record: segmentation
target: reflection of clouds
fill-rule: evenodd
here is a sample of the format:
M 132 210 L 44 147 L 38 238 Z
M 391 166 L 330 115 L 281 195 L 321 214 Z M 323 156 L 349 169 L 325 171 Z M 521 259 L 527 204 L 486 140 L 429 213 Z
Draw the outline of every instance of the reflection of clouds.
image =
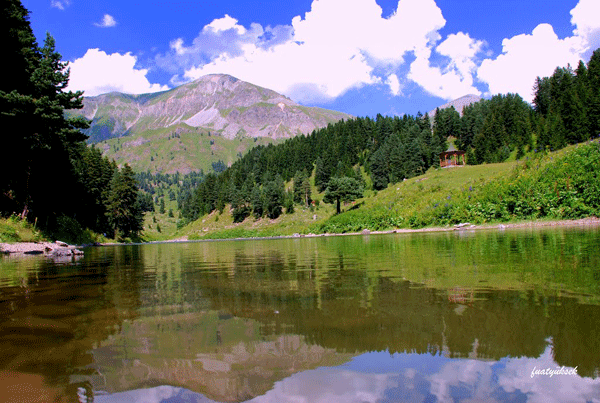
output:
M 384 374 L 361 374 L 338 367 L 307 371 L 300 373 L 276 383 L 274 388 L 264 395 L 250 401 L 256 403 L 283 402 L 298 403 L 311 402 L 319 403 L 346 402 L 377 402 L 383 398 L 385 390 L 390 387 L 389 376 Z
M 162 386 L 148 389 L 141 389 L 105 395 L 98 395 L 94 396 L 94 401 L 98 403 L 126 403 L 133 402 L 156 403 L 161 403 L 178 395 L 183 390 L 180 388 L 176 388 L 168 386 Z
M 506 358 L 497 362 L 459 359 L 447 360 L 440 366 L 441 356 L 406 354 L 396 354 L 388 358 L 393 361 L 382 362 L 383 373 L 364 368 L 357 362 L 363 358 L 376 353 L 368 353 L 358 357 L 348 364 L 341 367 L 325 368 L 302 372 L 276 383 L 273 389 L 265 394 L 250 401 L 254 403 L 288 402 L 292 403 L 319 402 L 333 403 L 342 402 L 407 402 L 411 401 L 476 402 L 526 401 L 531 402 L 569 402 L 574 401 L 600 402 L 600 380 L 568 375 L 540 376 L 531 377 L 532 369 L 558 368 L 552 357 L 552 347 L 548 346 L 540 358 Z
M 600 379 L 582 378 L 580 376 L 560 375 L 547 376 L 543 375 L 535 375 L 532 379 L 531 374 L 534 368 L 539 369 L 549 368 L 556 370 L 559 365 L 552 359 L 552 347 L 550 344 L 539 358 L 523 358 L 508 360 L 505 369 L 498 376 L 498 384 L 507 391 L 518 390 L 529 395 L 529 402 L 549 402 L 553 401 L 568 402 L 578 402 L 583 401 L 600 402 Z
M 453 401 L 453 396 L 456 392 L 457 388 L 469 390 L 461 393 L 468 393 L 471 399 L 478 401 L 495 401 L 490 394 L 493 388 L 492 383 L 493 374 L 492 367 L 492 363 L 488 362 L 473 360 L 463 360 L 461 361 L 453 361 L 447 364 L 437 373 L 435 373 L 428 377 L 431 383 L 431 393 L 437 397 L 440 402 Z
M 354 358 L 350 363 L 337 367 L 325 367 L 301 372 L 275 383 L 273 389 L 261 396 L 252 399 L 247 403 L 313 403 L 370 402 L 374 403 L 427 401 L 450 402 L 492 402 L 515 401 L 542 402 L 578 402 L 582 401 L 600 403 L 600 380 L 569 375 L 539 376 L 531 377 L 532 369 L 558 368 L 552 357 L 552 347 L 550 344 L 539 358 L 506 358 L 496 362 L 467 359 L 448 359 L 438 355 L 420 354 L 394 354 L 368 353 Z M 99 403 L 143 402 L 150 403 L 205 403 L 213 401 L 200 394 L 180 388 L 162 387 L 96 396 L 95 401 Z

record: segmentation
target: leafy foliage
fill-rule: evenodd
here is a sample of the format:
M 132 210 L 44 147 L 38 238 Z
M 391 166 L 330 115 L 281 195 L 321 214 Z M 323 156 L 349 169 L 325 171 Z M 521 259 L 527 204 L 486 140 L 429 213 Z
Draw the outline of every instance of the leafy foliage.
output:
M 574 72 L 570 65 L 565 68 L 558 67 L 550 77 L 537 78 L 534 87 L 535 92 L 534 105 L 539 118 L 538 129 L 538 149 L 548 148 L 553 149 L 560 149 L 566 145 L 584 141 L 600 135 L 600 49 L 596 49 L 587 65 L 581 60 Z
M 353 201 L 363 196 L 363 188 L 357 179 L 349 177 L 334 177 L 329 182 L 324 195 L 323 200 L 326 203 L 336 203 L 336 210 L 337 214 L 341 214 L 341 202 L 348 202 Z
M 134 174 L 129 165 L 127 165 L 119 172 L 115 172 L 111 181 L 110 188 L 110 193 L 107 205 L 107 214 L 109 222 L 114 230 L 120 235 L 127 237 L 138 233 L 142 228 L 142 223 L 143 215 L 138 200 L 138 196 L 137 185 Z
M 582 61 L 576 70 L 558 68 L 552 78 L 538 78 L 535 84 L 535 109 L 516 94 L 497 95 L 465 107 L 461 116 L 452 108 L 437 110 L 432 120 L 426 115 L 396 117 L 356 118 L 331 124 L 306 136 L 298 136 L 276 146 L 272 145 L 256 147 L 218 175 L 208 178 L 182 203 L 183 215 L 189 221 L 211 212 L 218 207 L 230 203 L 235 210 L 236 222 L 244 221 L 252 212 L 255 218 L 280 216 L 280 206 L 284 203 L 281 190 L 275 192 L 271 182 L 277 175 L 285 182 L 293 180 L 293 201 L 308 207 L 314 197 L 318 202 L 319 197 L 309 193 L 310 185 L 307 179 L 314 173 L 314 185 L 319 192 L 324 192 L 323 201 L 340 203 L 332 185 L 337 185 L 341 177 L 354 177 L 361 182 L 363 177 L 354 173 L 363 170 L 369 178 L 369 189 L 380 191 L 392 184 L 417 176 L 438 165 L 440 153 L 447 150 L 451 139 L 455 139 L 455 146 L 465 151 L 468 164 L 498 163 L 512 159 L 519 160 L 546 148 L 556 149 L 591 138 L 593 133 L 600 128 L 597 114 L 600 103 L 600 50 L 595 52 L 587 66 Z M 454 203 L 444 203 L 435 215 L 440 219 L 453 216 Z M 420 226 L 432 221 L 422 217 L 409 220 L 411 226 Z M 504 213 L 499 209 L 486 215 L 486 219 L 499 219 Z M 290 202 L 286 202 L 286 210 L 291 210 Z
M 8 0 L 3 3 L 0 30 L 10 61 L 7 79 L 0 84 L 0 126 L 12 129 L 3 136 L 3 149 L 10 150 L 10 158 L 0 158 L 0 214 L 6 216 L 19 214 L 21 218 L 37 222 L 43 228 L 66 237 L 71 233 L 83 233 L 85 227 L 101 232 L 120 231 L 129 235 L 141 231 L 138 190 L 131 169 L 126 166 L 121 170 L 112 162 L 102 156 L 99 150 L 85 146 L 86 136 L 80 131 L 88 127 L 88 122 L 80 117 L 69 117 L 64 111 L 83 108 L 82 92 L 65 91 L 69 77 L 69 70 L 55 49 L 55 40 L 47 33 L 43 46 L 39 48 L 30 26 L 27 11 L 18 0 Z

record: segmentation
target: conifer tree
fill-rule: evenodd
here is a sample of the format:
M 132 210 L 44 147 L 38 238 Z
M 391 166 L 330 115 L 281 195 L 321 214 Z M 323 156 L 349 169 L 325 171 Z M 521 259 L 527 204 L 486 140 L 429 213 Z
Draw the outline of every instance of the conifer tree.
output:
M 278 218 L 281 215 L 284 202 L 285 192 L 285 188 L 283 180 L 281 176 L 277 175 L 274 179 L 269 181 L 265 183 L 264 193 L 265 213 L 269 218 L 274 219 Z
M 587 84 L 589 91 L 589 96 L 587 104 L 588 105 L 587 126 L 590 137 L 596 137 L 600 135 L 600 48 L 594 51 L 587 66 Z
M 363 189 L 360 183 L 356 179 L 348 177 L 335 177 L 330 180 L 324 195 L 323 200 L 326 203 L 331 204 L 336 203 L 336 213 L 341 214 L 341 202 L 346 202 L 353 201 L 363 196 Z
M 294 177 L 293 194 L 293 198 L 294 202 L 302 204 L 306 207 L 309 207 L 311 202 L 311 191 L 310 182 L 306 170 L 301 170 L 303 171 L 298 171 Z
M 388 186 L 389 180 L 387 163 L 387 159 L 386 155 L 385 148 L 381 147 L 371 156 L 370 163 L 370 169 L 373 185 L 374 190 L 380 190 L 384 189 Z
M 326 187 L 330 177 L 330 173 L 327 172 L 322 157 L 317 157 L 315 165 L 315 184 L 319 190 L 319 191 L 323 191 Z
M 115 171 L 110 187 L 110 192 L 107 209 L 107 215 L 110 223 L 116 235 L 127 237 L 138 234 L 143 228 L 143 214 L 138 203 L 138 190 L 135 176 L 130 166 L 126 164 L 121 170 Z
M 2 16 L 0 22 L 2 37 L 10 63 L 6 63 L 6 76 L 11 78 L 0 83 L 0 127 L 13 129 L 3 136 L 3 148 L 11 151 L 11 158 L 3 158 L 0 164 L 0 212 L 7 214 L 18 211 L 25 218 L 31 211 L 32 217 L 42 218 L 42 222 L 52 225 L 48 220 L 53 220 L 60 214 L 72 214 L 78 199 L 73 193 L 80 191 L 72 162 L 82 150 L 85 138 L 80 129 L 87 127 L 87 122 L 82 118 L 72 119 L 65 117 L 64 110 L 82 108 L 82 92 L 66 92 L 69 74 L 66 64 L 61 62 L 61 57 L 55 50 L 54 39 L 48 34 L 42 49 L 38 46 L 28 20 L 28 12 L 18 0 L 6 0 L 3 4 Z M 48 180 L 48 169 L 51 165 L 54 175 L 61 178 L 62 186 L 70 188 L 73 192 L 56 192 L 53 188 L 54 184 Z

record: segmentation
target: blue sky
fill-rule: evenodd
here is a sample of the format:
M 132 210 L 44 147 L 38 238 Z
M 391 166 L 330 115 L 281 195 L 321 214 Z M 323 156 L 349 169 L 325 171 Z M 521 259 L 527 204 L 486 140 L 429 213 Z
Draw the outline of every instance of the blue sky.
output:
M 498 93 L 514 92 L 530 102 L 534 77 L 551 75 L 555 67 L 590 59 L 591 52 L 600 46 L 600 0 L 309 0 L 291 1 L 187 0 L 164 2 L 136 2 L 128 0 L 21 0 L 30 13 L 30 21 L 39 42 L 48 31 L 56 40 L 58 50 L 71 67 L 70 89 L 83 91 L 90 96 L 112 91 L 143 93 L 168 89 L 211 73 L 225 73 L 284 94 L 303 105 L 320 106 L 362 116 L 424 113 L 449 100 L 468 94 L 475 94 L 486 97 Z

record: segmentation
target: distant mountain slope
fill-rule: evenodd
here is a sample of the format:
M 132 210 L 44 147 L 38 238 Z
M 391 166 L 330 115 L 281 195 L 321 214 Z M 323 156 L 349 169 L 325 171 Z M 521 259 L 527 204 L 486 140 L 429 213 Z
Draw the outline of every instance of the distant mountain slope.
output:
M 90 138 L 90 142 L 95 143 L 113 138 L 153 131 L 167 129 L 179 134 L 183 131 L 209 131 L 213 134 L 229 139 L 248 137 L 267 137 L 273 139 L 291 137 L 301 133 L 307 133 L 341 119 L 347 119 L 352 116 L 342 113 L 318 108 L 301 106 L 288 98 L 273 91 L 240 80 L 228 75 L 207 75 L 197 80 L 168 91 L 153 94 L 133 95 L 114 93 L 84 98 L 84 109 L 72 113 L 81 114 L 92 121 L 91 126 L 86 133 Z
M 453 106 L 462 117 L 462 112 L 465 107 L 473 103 L 479 102 L 483 99 L 477 95 L 469 94 L 444 104 L 433 110 L 428 112 L 430 118 L 434 118 L 437 109 L 439 108 L 441 110 Z

